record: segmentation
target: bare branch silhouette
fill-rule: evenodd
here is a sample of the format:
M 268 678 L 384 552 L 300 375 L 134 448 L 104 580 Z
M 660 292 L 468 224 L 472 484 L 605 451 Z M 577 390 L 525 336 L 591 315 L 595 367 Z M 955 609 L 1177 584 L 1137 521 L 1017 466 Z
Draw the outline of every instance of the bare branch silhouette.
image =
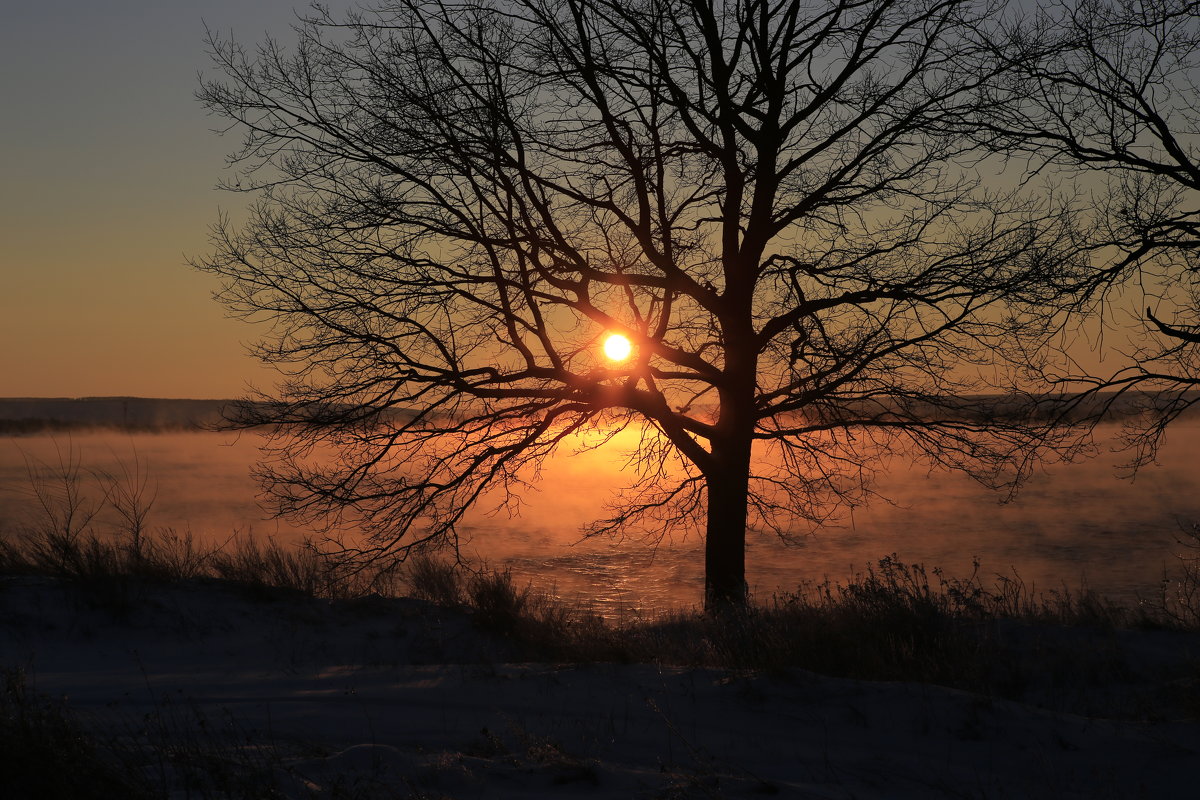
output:
M 1200 33 L 1200 4 L 1187 0 L 1057 0 L 992 31 L 988 38 L 996 44 L 986 71 L 1000 71 L 1004 77 L 983 87 L 988 111 L 975 120 L 969 135 L 987 137 L 992 147 L 1029 160 L 1031 169 L 1078 181 L 1094 203 L 1093 224 L 1080 227 L 1079 247 L 1097 263 L 1090 292 L 1078 296 L 1083 304 L 1114 304 L 1123 294 L 1139 292 L 1176 318 L 1167 325 L 1146 308 L 1146 336 L 1125 353 L 1127 363 L 1111 375 L 1070 374 L 1060 376 L 1061 382 L 1091 387 L 1085 400 L 1097 414 L 1132 397 L 1143 414 L 1129 416 L 1129 441 L 1135 448 L 1134 467 L 1152 460 L 1166 425 L 1200 400 L 1200 359 L 1197 310 L 1200 306 Z
M 1020 372 L 1046 357 L 1056 315 L 1086 272 L 1064 207 L 1030 191 L 988 185 L 977 146 L 960 132 L 994 75 L 978 74 L 980 25 L 994 9 L 969 0 L 848 0 L 832 3 L 677 0 L 513 0 L 509 3 L 393 0 L 338 20 L 316 6 L 289 51 L 269 40 L 254 52 L 212 36 L 212 54 L 224 79 L 204 82 L 200 99 L 245 136 L 233 186 L 259 195 L 244 225 L 217 224 L 212 255 L 195 263 L 225 280 L 221 298 L 232 310 L 270 326 L 257 352 L 288 376 L 278 389 L 245 406 L 247 421 L 278 426 L 261 478 L 283 514 L 363 524 L 369 539 L 345 548 L 361 558 L 390 557 L 425 543 L 454 540 L 467 508 L 483 502 L 510 508 L 552 453 L 594 446 L 621 431 L 629 444 L 630 489 L 594 531 L 628 531 L 640 523 L 656 534 L 700 521 L 706 542 L 706 597 L 710 607 L 744 602 L 746 526 L 792 534 L 868 497 L 878 457 L 905 449 L 999 487 L 1011 487 L 1050 439 L 1032 412 L 1038 398 L 1019 392 Z M 635 350 L 626 362 L 605 361 L 598 345 L 612 331 L 628 337 Z
M 1200 332 L 1186 330 L 1166 324 L 1155 317 L 1151 309 L 1147 307 L 1146 312 L 1148 318 L 1157 328 L 1162 333 L 1170 337 L 1192 343 L 1200 343 Z

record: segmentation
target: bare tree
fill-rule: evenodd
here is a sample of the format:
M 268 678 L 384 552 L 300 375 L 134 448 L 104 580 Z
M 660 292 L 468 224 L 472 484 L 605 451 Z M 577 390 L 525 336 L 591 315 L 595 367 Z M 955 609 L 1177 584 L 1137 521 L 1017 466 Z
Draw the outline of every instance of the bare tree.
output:
M 831 3 L 687 0 L 387 0 L 379 9 L 336 19 L 319 8 L 297 26 L 294 48 L 268 41 L 252 53 L 212 36 L 209 41 L 224 79 L 203 83 L 201 100 L 246 135 L 232 187 L 260 195 L 244 226 L 217 225 L 214 254 L 196 265 L 226 279 L 221 297 L 232 309 L 272 324 L 259 353 L 290 376 L 250 416 L 279 426 L 274 457 L 261 472 L 282 513 L 362 523 L 369 536 L 351 551 L 372 559 L 454 536 L 465 510 L 485 497 L 518 504 L 522 483 L 556 450 L 631 432 L 630 488 L 592 532 L 641 527 L 657 536 L 704 519 L 707 606 L 744 603 L 746 527 L 789 534 L 869 495 L 872 473 L 887 452 L 912 452 L 1000 487 L 1013 484 L 1045 434 L 1023 411 L 1015 370 L 1038 360 L 1056 320 L 1047 310 L 1078 278 L 1064 216 L 1051 203 L 986 185 L 960 122 L 974 116 L 982 82 L 973 32 L 993 10 L 970 0 L 845 0 Z M 599 342 L 612 332 L 628 337 L 634 352 L 624 361 L 605 360 Z M 335 463 L 311 458 L 317 445 L 338 448 Z
M 1153 458 L 1164 427 L 1200 398 L 1200 259 L 1200 4 L 1192 0 L 1058 0 L 992 33 L 996 59 L 985 69 L 1005 76 L 984 86 L 987 112 L 972 131 L 992 136 L 991 145 L 1029 159 L 1029 169 L 1070 175 L 1094 195 L 1094 220 L 1080 246 L 1096 263 L 1090 291 L 1080 297 L 1127 301 L 1134 292 L 1143 292 L 1145 340 L 1127 353 L 1128 363 L 1113 375 L 1064 374 L 1061 381 L 1090 386 L 1090 393 L 1115 390 L 1104 404 L 1091 404 L 1098 411 L 1136 390 L 1143 397 L 1142 407 L 1155 412 L 1142 418 L 1131 439 L 1138 449 L 1135 466 Z

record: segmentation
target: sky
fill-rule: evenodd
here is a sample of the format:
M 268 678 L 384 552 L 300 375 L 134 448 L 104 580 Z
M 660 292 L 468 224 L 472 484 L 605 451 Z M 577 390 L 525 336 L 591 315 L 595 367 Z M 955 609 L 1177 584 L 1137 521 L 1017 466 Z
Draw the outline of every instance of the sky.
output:
M 208 230 L 222 208 L 237 213 L 243 198 L 214 189 L 238 137 L 214 135 L 217 123 L 194 98 L 200 72 L 210 65 L 204 42 L 205 25 L 252 45 L 268 33 L 286 36 L 302 0 L 39 0 L 0 6 L 0 284 L 0 397 L 65 397 L 123 395 L 162 397 L 223 398 L 244 394 L 249 385 L 270 386 L 274 375 L 247 355 L 244 346 L 255 338 L 254 327 L 226 316 L 224 308 L 210 297 L 216 280 L 189 268 L 186 258 L 206 253 Z M 332 2 L 335 12 L 351 3 Z
M 225 156 L 238 146 L 237 133 L 221 138 L 211 130 L 220 124 L 195 99 L 199 73 L 211 65 L 204 43 L 205 26 L 250 45 L 269 33 L 286 39 L 301 0 L 40 0 L 5 4 L 0 12 L 0 242 L 0 397 L 70 397 L 125 395 L 155 397 L 224 398 L 243 395 L 252 386 L 270 388 L 276 375 L 246 354 L 257 333 L 252 325 L 227 317 L 225 308 L 211 298 L 217 279 L 190 269 L 186 259 L 206 254 L 208 230 L 222 209 L 236 217 L 246 198 L 215 189 L 225 172 Z M 352 5 L 352 0 L 330 2 L 334 14 Z

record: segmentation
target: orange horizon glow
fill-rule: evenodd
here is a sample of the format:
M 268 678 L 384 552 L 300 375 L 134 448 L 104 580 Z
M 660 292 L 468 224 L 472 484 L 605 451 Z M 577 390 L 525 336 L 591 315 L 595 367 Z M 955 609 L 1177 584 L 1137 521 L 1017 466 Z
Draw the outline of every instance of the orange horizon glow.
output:
M 632 344 L 628 338 L 620 334 L 611 334 L 606 339 L 603 346 L 604 353 L 610 360 L 618 362 L 626 360 L 630 355 L 632 351 Z

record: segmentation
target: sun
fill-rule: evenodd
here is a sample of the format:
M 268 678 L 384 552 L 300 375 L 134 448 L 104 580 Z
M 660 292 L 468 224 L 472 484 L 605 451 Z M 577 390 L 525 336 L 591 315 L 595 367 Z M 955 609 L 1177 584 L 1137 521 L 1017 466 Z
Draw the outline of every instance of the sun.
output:
M 613 361 L 623 361 L 629 357 L 632 351 L 632 346 L 630 340 L 625 336 L 618 334 L 611 334 L 604 342 L 603 349 L 606 356 Z

